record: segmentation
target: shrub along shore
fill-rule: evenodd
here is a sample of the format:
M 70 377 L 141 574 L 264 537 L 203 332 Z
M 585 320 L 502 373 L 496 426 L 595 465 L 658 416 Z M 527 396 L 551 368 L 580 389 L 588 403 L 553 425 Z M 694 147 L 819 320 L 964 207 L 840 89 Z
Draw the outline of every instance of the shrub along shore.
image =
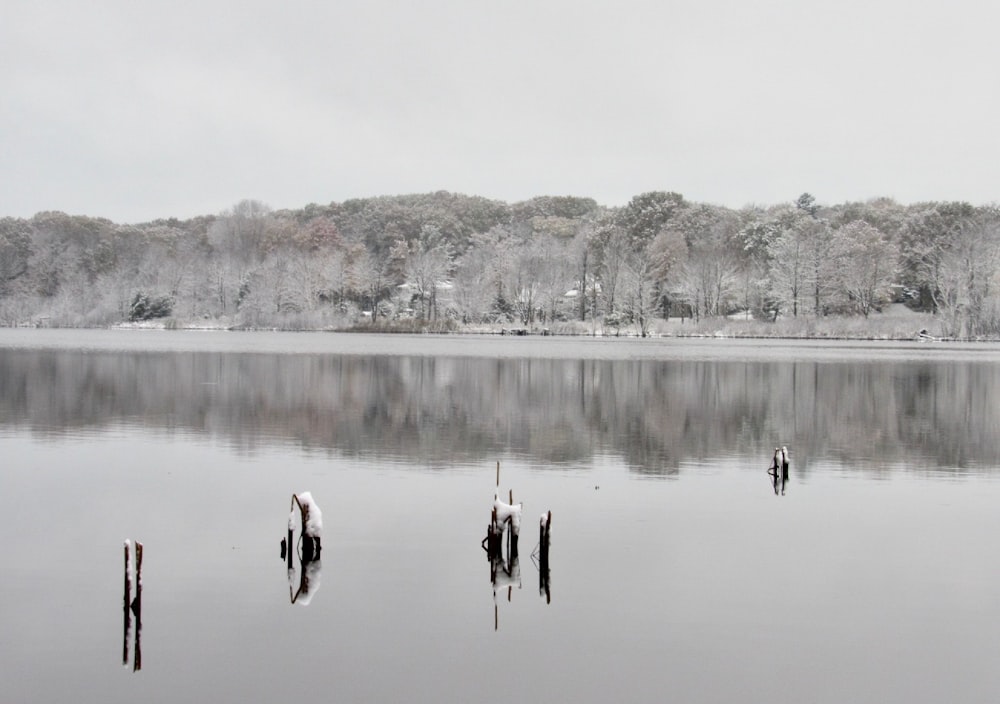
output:
M 893 304 L 865 318 L 859 316 L 833 315 L 817 318 L 809 317 L 781 318 L 774 322 L 756 320 L 743 314 L 698 320 L 675 318 L 656 320 L 645 335 L 651 338 L 675 337 L 710 338 L 867 340 L 911 340 L 942 341 L 957 340 L 1000 341 L 994 337 L 960 338 L 943 335 L 939 322 L 933 314 L 915 312 L 901 304 Z M 635 325 L 608 326 L 602 321 L 568 321 L 545 324 L 520 325 L 516 323 L 464 324 L 449 319 L 432 321 L 409 319 L 323 326 L 298 325 L 291 321 L 283 325 L 251 327 L 225 319 L 184 320 L 179 318 L 159 319 L 113 325 L 117 328 L 220 330 L 316 331 L 391 334 L 459 334 L 482 335 L 585 336 L 632 338 L 642 337 Z

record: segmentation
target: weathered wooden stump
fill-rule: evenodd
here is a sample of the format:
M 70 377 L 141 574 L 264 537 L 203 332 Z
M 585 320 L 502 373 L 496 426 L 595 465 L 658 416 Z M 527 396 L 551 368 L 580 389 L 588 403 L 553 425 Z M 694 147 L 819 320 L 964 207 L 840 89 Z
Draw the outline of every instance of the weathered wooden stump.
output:
M 136 588 L 134 598 L 132 598 L 132 562 L 131 555 L 132 541 L 124 540 L 124 567 L 123 632 L 123 665 L 127 665 L 129 657 L 129 637 L 132 630 L 132 618 L 134 614 L 135 622 L 133 660 L 133 672 L 141 670 L 142 591 L 142 571 L 143 544 L 135 541 L 135 554 L 136 558 L 134 571 Z
M 499 489 L 495 492 L 490 522 L 487 526 L 486 536 L 482 541 L 481 545 L 486 552 L 490 563 L 490 579 L 493 586 L 494 606 L 494 628 L 498 629 L 497 593 L 507 586 L 507 600 L 511 601 L 514 585 L 520 590 L 521 584 L 518 551 L 519 533 L 523 504 L 514 504 L 512 491 L 508 491 L 508 502 L 503 502 L 499 497 Z M 497 461 L 497 487 L 499 487 L 499 477 L 500 463 Z M 504 539 L 505 533 L 507 540 L 506 559 L 504 555 Z
M 129 646 L 131 626 L 131 561 L 130 550 L 131 542 L 125 539 L 124 546 L 124 589 L 123 612 L 123 646 L 122 665 L 127 665 L 129 658 Z
M 303 492 L 292 496 L 292 511 L 289 517 L 288 536 L 289 552 L 292 542 L 294 507 L 298 507 L 301 520 L 302 560 L 305 563 L 320 559 L 321 553 L 322 513 L 312 496 L 310 492 Z M 289 554 L 288 561 L 291 568 L 291 558 Z
M 287 565 L 290 599 L 292 604 L 307 605 L 320 586 L 322 539 L 322 513 L 309 491 L 292 495 L 287 527 L 287 536 L 281 540 L 281 558 Z M 300 521 L 301 564 L 297 584 L 293 555 L 296 551 L 294 536 L 297 508 Z
M 787 447 L 784 446 L 775 448 L 771 463 L 768 469 L 768 473 L 773 477 L 773 487 L 776 494 L 784 494 L 785 486 L 789 477 L 789 456 Z
M 516 557 L 518 552 L 519 533 L 522 509 L 522 504 L 513 505 L 511 492 L 510 498 L 511 502 L 507 503 L 501 501 L 496 494 L 492 511 L 492 516 L 487 535 L 487 550 L 490 554 L 500 556 L 502 552 L 503 537 L 506 532 L 508 553 L 512 557 Z

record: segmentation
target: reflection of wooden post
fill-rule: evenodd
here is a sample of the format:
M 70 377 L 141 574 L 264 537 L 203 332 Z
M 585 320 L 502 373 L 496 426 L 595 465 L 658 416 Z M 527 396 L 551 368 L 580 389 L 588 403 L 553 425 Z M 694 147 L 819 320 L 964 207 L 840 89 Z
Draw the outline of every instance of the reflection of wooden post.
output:
M 137 617 L 135 639 L 133 669 L 133 673 L 141 670 L 142 655 L 141 654 L 141 617 Z
M 290 570 L 288 574 L 291 603 L 308 606 L 320 586 L 321 572 L 321 561 L 317 560 L 309 562 L 303 561 L 299 574 L 298 589 L 293 585 L 294 570 Z
M 551 510 L 547 514 L 543 514 L 540 520 L 539 559 L 539 571 L 540 591 L 545 594 L 547 603 L 551 603 L 550 577 L 549 560 L 550 534 L 552 519 Z

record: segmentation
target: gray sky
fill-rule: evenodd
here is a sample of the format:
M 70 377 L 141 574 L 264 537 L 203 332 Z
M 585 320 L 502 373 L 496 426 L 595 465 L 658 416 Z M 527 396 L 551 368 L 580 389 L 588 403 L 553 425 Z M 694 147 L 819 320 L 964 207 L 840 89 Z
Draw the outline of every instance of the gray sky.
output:
M 0 215 L 28 217 L 41 210 L 60 210 L 129 222 L 221 212 L 242 198 L 254 198 L 280 209 L 358 197 L 444 190 L 512 201 L 543 195 L 583 195 L 614 206 L 645 190 L 676 190 L 691 200 L 734 206 L 785 202 L 808 190 L 823 204 L 885 196 L 907 203 L 922 200 L 996 201 L 1000 161 L 1000 44 L 996 40 L 1000 4 L 978 0 L 923 1 L 661 0 L 655 2 L 540 0 L 521 2 L 330 0 L 323 2 L 72 0 L 6 0 L 0 10 Z

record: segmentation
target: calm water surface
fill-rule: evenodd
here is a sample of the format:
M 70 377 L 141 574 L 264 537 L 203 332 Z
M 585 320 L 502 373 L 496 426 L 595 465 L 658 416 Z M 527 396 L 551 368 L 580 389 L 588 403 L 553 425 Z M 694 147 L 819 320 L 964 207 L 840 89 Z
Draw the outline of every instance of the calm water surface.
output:
M 275 701 L 414 702 L 521 701 L 851 702 L 994 701 L 1000 689 L 1000 480 L 1000 347 L 977 345 L 460 338 L 307 334 L 0 330 L 0 525 L 5 542 L 0 609 L 0 700 L 7 702 L 271 702 Z M 291 493 L 309 489 L 325 512 L 322 562 L 310 567 L 311 594 L 291 604 L 301 566 L 290 577 L 279 555 Z M 525 504 L 519 564 L 495 585 L 482 547 L 500 461 L 502 492 Z M 144 542 L 141 670 L 135 671 L 135 629 L 124 638 L 122 541 Z M 540 513 L 554 514 L 548 595 L 533 555 Z M 788 445 L 793 463 L 784 492 L 765 471 L 775 444 Z

